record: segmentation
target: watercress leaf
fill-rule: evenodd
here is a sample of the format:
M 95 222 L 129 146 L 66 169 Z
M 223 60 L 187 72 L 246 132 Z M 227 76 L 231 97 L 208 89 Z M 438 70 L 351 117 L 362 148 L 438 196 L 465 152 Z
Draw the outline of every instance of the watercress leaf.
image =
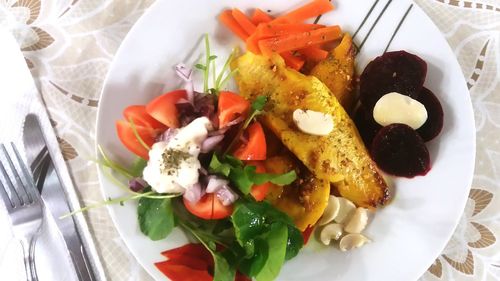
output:
M 262 184 L 266 182 L 270 182 L 274 184 L 282 186 L 285 185 L 290 184 L 297 179 L 297 177 L 296 172 L 293 170 L 289 172 L 282 174 L 271 174 L 265 173 L 259 174 L 257 173 L 249 174 L 250 179 L 256 184 L 258 185 Z
M 302 247 L 303 247 L 303 243 L 304 239 L 300 231 L 293 225 L 288 225 L 288 236 L 286 250 L 285 260 L 289 260 L 296 256 Z
M 253 102 L 251 106 L 252 110 L 255 111 L 261 111 L 263 110 L 265 105 L 267 102 L 267 97 L 265 96 L 258 96 Z
M 212 60 L 214 60 L 218 57 L 215 55 L 210 55 L 209 58 L 210 62 Z
M 195 65 L 196 68 L 204 71 L 206 70 L 206 66 L 202 64 L 199 64 L 199 63 Z
M 139 199 L 138 209 L 137 210 L 140 230 L 152 240 L 154 241 L 163 239 L 167 237 L 175 226 L 174 214 L 173 213 L 171 201 L 169 198 L 161 199 L 154 199 L 143 197 Z
M 241 246 L 245 247 L 245 243 L 253 239 L 263 233 L 267 231 L 269 226 L 266 221 L 266 206 L 262 204 L 250 202 L 246 202 L 237 204 L 231 216 L 233 224 L 235 231 L 235 235 L 237 240 Z
M 241 261 L 239 266 L 239 270 L 246 275 L 251 277 L 255 277 L 261 271 L 265 264 L 269 256 L 269 246 L 266 240 L 262 238 L 256 238 L 254 245 L 254 254 L 249 258 L 245 259 Z
M 224 176 L 228 177 L 231 171 L 231 165 L 226 163 L 221 163 L 220 161 L 214 153 L 213 155 L 209 165 L 209 170 L 211 173 L 215 173 L 224 175 Z
M 287 225 L 279 222 L 271 224 L 270 231 L 266 239 L 268 244 L 268 256 L 262 268 L 255 277 L 257 281 L 270 281 L 275 279 L 278 275 L 282 267 L 285 260 L 287 242 L 288 234 L 288 229 Z

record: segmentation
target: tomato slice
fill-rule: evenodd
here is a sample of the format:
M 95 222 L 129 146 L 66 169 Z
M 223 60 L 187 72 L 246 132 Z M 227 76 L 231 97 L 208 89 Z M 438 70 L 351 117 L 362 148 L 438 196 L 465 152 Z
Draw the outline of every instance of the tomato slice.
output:
M 260 201 L 264 200 L 268 193 L 270 188 L 271 188 L 272 183 L 268 182 L 267 182 L 260 185 L 253 185 L 250 192 L 256 201 Z M 266 173 L 266 169 L 264 164 L 262 162 L 256 161 L 248 161 L 247 164 L 256 167 L 256 172 L 259 173 Z
M 177 128 L 179 125 L 178 115 L 178 111 L 175 105 L 181 98 L 187 99 L 187 93 L 184 89 L 179 89 L 164 94 L 156 98 L 150 102 L 146 106 L 146 112 L 155 119 L 170 128 Z
M 156 129 L 165 129 L 166 126 L 149 115 L 146 111 L 146 106 L 142 105 L 132 105 L 125 108 L 123 114 L 126 121 L 130 121 L 131 118 L 135 125 L 139 126 L 148 127 Z
M 265 160 L 267 151 L 266 144 L 266 140 L 263 128 L 258 122 L 255 122 L 249 126 L 246 131 L 248 134 L 248 142 L 242 145 L 234 151 L 233 155 L 241 160 Z
M 130 123 L 122 120 L 116 122 L 116 127 L 118 136 L 121 141 L 125 147 L 135 154 L 142 158 L 147 160 L 149 159 L 148 150 L 140 144 L 133 131 Z M 156 137 L 159 133 L 159 131 L 155 129 L 148 127 L 139 126 L 135 125 L 138 134 L 144 142 L 146 144 L 151 147 L 155 142 Z
M 184 198 L 183 202 L 187 210 L 194 215 L 200 218 L 205 219 L 222 219 L 228 217 L 232 214 L 233 209 L 233 205 L 224 206 L 220 200 L 212 193 L 206 193 L 197 203 L 192 203 Z
M 232 92 L 226 91 L 221 91 L 219 95 L 218 102 L 218 110 L 219 128 L 223 128 L 230 122 L 242 115 L 246 115 L 250 107 L 250 103 L 245 99 L 241 96 Z
M 170 260 L 165 261 L 154 263 L 158 270 L 159 270 L 172 281 L 210 281 L 214 278 L 209 274 L 207 269 L 202 270 L 190 267 L 178 262 Z

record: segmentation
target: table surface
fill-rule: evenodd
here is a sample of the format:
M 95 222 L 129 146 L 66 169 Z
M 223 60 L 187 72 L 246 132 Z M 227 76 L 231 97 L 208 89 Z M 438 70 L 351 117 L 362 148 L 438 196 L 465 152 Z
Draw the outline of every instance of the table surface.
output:
M 121 42 L 134 23 L 154 1 L 150 0 L 5 0 L 0 2 L 0 25 L 10 30 L 18 41 L 48 109 L 64 155 L 84 206 L 103 200 L 98 185 L 96 165 L 88 160 L 94 158 L 96 116 L 99 97 L 106 73 Z M 443 33 L 457 57 L 467 82 L 474 108 L 477 136 L 477 156 L 473 183 L 465 211 L 452 238 L 443 252 L 420 280 L 500 280 L 500 217 L 500 70 L 500 0 L 415 0 L 417 4 L 425 11 Z M 106 208 L 88 210 L 86 216 L 109 280 L 151 280 L 127 249 L 113 225 Z M 7 253 L 7 249 L 0 249 L 0 272 L 4 272 Z

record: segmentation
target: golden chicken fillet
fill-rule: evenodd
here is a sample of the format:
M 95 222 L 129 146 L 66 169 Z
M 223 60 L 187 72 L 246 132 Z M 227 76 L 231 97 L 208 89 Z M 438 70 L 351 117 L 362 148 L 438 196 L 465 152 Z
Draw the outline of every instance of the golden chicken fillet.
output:
M 292 69 L 287 68 L 282 58 L 276 55 L 270 58 L 248 52 L 232 62 L 232 69 L 238 68 L 235 77 L 241 95 L 250 100 L 254 100 L 258 96 L 264 95 L 268 97 L 266 112 L 262 118 L 263 122 L 283 143 L 317 178 L 326 180 L 335 184 L 342 196 L 352 201 L 359 206 L 368 207 L 374 207 L 385 203 L 389 196 L 388 188 L 386 183 L 369 156 L 365 147 L 353 122 L 343 108 L 325 85 L 314 76 L 306 76 Z M 330 114 L 333 118 L 334 129 L 328 136 L 315 136 L 301 132 L 295 125 L 292 119 L 292 114 L 297 109 L 306 109 Z

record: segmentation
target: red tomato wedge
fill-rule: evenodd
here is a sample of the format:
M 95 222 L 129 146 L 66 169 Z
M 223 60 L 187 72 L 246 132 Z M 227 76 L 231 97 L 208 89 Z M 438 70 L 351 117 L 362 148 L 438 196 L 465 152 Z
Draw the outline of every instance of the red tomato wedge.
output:
M 272 183 L 268 182 L 267 182 L 260 185 L 256 185 L 252 186 L 252 188 L 250 192 L 256 201 L 260 201 L 264 200 L 268 193 Z M 266 173 L 266 169 L 263 163 L 258 161 L 250 161 L 246 164 L 257 167 L 256 168 L 256 172 L 259 173 Z
M 303 231 L 305 232 L 302 232 L 303 239 L 304 241 L 304 245 L 306 245 L 307 244 L 312 233 L 314 229 L 314 227 L 313 226 L 309 226 Z
M 267 151 L 266 144 L 266 140 L 264 132 L 262 127 L 260 123 L 255 122 L 249 126 L 246 131 L 248 134 L 248 142 L 242 145 L 234 151 L 233 155 L 241 160 L 265 160 Z
M 217 198 L 215 194 L 211 193 L 206 193 L 197 203 L 192 203 L 184 198 L 183 202 L 187 210 L 194 215 L 200 218 L 209 220 L 210 219 L 222 219 L 228 217 L 232 214 L 233 209 L 233 205 L 224 206 L 221 201 Z
M 125 147 L 135 154 L 144 159 L 148 160 L 149 158 L 148 151 L 139 141 L 136 137 L 133 131 L 130 123 L 122 120 L 116 122 L 116 127 L 118 136 L 121 141 Z M 151 147 L 154 143 L 156 138 L 160 131 L 149 127 L 138 126 L 136 125 L 135 127 L 139 136 L 143 141 L 146 144 Z
M 224 128 L 227 124 L 240 116 L 244 115 L 248 112 L 250 105 L 248 101 L 241 96 L 232 92 L 226 91 L 221 91 L 219 95 L 218 102 L 218 110 L 219 128 Z
M 209 274 L 207 269 L 202 270 L 191 268 L 190 267 L 175 261 L 168 260 L 161 262 L 155 263 L 155 266 L 166 276 L 173 281 L 210 281 L 214 278 Z
M 175 105 L 181 98 L 187 99 L 187 93 L 184 89 L 179 89 L 164 94 L 156 98 L 150 102 L 146 106 L 146 111 L 149 115 L 163 124 L 170 128 L 177 128 L 179 125 L 178 115 L 178 111 Z
M 165 129 L 166 126 L 149 115 L 146 110 L 146 106 L 142 105 L 133 105 L 127 107 L 123 112 L 126 121 L 130 121 L 131 118 L 135 125 L 139 126 L 148 127 L 156 129 Z

